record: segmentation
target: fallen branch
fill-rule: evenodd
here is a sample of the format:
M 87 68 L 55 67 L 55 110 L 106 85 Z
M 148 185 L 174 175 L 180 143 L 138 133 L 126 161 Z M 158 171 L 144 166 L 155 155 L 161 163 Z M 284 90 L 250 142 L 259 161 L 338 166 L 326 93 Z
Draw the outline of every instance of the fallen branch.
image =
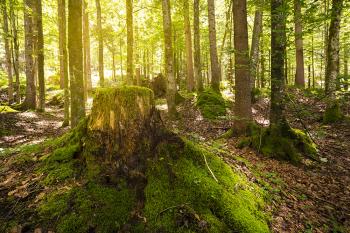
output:
M 203 153 L 204 160 L 206 165 L 212 176 L 217 183 L 219 183 L 219 182 L 215 175 L 209 166 L 209 165 L 206 158 L 205 154 Z

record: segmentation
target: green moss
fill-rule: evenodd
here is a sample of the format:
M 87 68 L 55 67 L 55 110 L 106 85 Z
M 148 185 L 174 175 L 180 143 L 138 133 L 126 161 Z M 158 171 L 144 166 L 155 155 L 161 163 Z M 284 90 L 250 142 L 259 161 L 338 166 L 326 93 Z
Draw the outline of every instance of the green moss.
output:
M 302 155 L 307 155 L 305 156 L 316 158 L 317 154 L 317 150 L 316 146 L 312 141 L 309 136 L 302 131 L 297 129 L 292 129 L 286 122 L 279 125 L 273 125 L 268 128 L 263 128 L 253 124 L 250 126 L 249 135 L 241 140 L 240 144 L 238 145 L 242 147 L 247 146 L 251 146 L 256 149 L 264 155 L 274 157 L 280 159 L 287 160 L 296 163 L 300 162 Z
M 222 97 L 221 93 L 218 93 L 210 89 L 206 89 L 206 90 L 200 93 L 199 94 L 197 98 L 197 105 L 201 112 L 204 118 L 211 119 L 215 119 L 221 116 L 225 116 L 226 114 L 226 102 L 224 98 Z
M 103 186 L 91 183 L 83 187 L 76 187 L 69 191 L 64 193 L 59 193 L 53 194 L 46 198 L 40 206 L 39 209 L 39 213 L 42 218 L 47 220 L 48 224 L 55 224 L 58 233 L 74 232 L 79 233 L 84 233 L 92 230 L 97 233 L 103 233 L 116 232 L 128 221 L 129 215 L 135 203 L 135 194 L 126 188 L 124 183 L 118 189 Z
M 344 117 L 341 111 L 339 103 L 336 100 L 336 102 L 328 104 L 328 105 L 324 114 L 323 118 L 323 122 L 326 124 L 334 123 L 339 121 L 343 119 Z
M 181 215 L 180 206 L 187 206 L 195 212 L 199 219 L 207 223 L 209 232 L 228 232 L 232 231 L 247 232 L 269 232 L 263 213 L 260 211 L 263 204 L 263 194 L 257 186 L 249 183 L 242 176 L 235 173 L 223 162 L 216 156 L 201 149 L 187 141 L 185 147 L 182 151 L 178 148 L 167 145 L 162 145 L 160 149 L 160 156 L 158 161 L 152 163 L 147 173 L 148 184 L 145 190 L 146 199 L 145 208 L 145 215 L 150 222 L 149 223 L 153 230 L 157 230 L 161 229 L 167 232 L 198 232 L 199 227 L 199 223 L 192 219 L 192 225 L 179 225 L 179 215 Z M 218 182 L 212 177 L 205 164 L 203 154 L 205 156 L 211 169 L 218 180 Z M 165 211 L 168 207 L 177 207 Z
M 14 109 L 9 106 L 0 106 L 0 113 L 13 113 L 18 112 L 18 111 Z

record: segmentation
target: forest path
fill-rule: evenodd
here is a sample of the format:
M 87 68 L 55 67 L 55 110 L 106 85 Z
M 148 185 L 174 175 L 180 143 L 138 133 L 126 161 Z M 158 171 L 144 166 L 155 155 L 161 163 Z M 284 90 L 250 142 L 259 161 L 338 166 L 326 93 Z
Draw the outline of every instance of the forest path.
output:
M 219 156 L 229 164 L 247 175 L 249 179 L 262 185 L 269 193 L 270 204 L 266 207 L 272 214 L 271 229 L 276 232 L 350 232 L 350 122 L 339 123 L 329 126 L 320 123 L 324 106 L 322 100 L 302 97 L 295 93 L 293 106 L 288 107 L 288 119 L 294 127 L 302 129 L 306 127 L 318 146 L 321 162 L 315 162 L 305 158 L 301 165 L 295 166 L 287 162 L 264 157 L 250 148 L 239 149 L 235 146 L 239 143 L 239 138 L 223 139 L 217 139 L 232 126 L 232 112 L 229 112 L 225 119 L 210 121 L 203 119 L 193 100 L 188 100 L 178 107 L 182 119 L 175 122 L 167 122 L 168 126 L 176 132 L 201 144 Z M 254 119 L 261 124 L 268 124 L 269 103 L 266 99 L 262 99 L 253 106 Z
M 62 128 L 63 116 L 63 110 L 55 107 L 48 107 L 44 113 L 28 111 L 26 112 L 0 113 L 0 149 L 10 148 L 14 147 L 18 145 L 31 144 L 36 144 L 41 142 L 47 139 L 59 136 L 66 132 L 67 128 Z

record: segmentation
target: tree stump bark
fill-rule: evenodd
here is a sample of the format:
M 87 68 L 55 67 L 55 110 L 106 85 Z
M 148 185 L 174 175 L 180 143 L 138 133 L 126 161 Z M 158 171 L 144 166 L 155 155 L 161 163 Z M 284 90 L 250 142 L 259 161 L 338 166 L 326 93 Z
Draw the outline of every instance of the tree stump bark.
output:
M 87 127 L 89 137 L 102 146 L 105 150 L 103 154 L 119 157 L 127 157 L 132 155 L 148 136 L 147 130 L 149 129 L 152 115 L 154 111 L 154 101 L 153 92 L 149 89 L 140 87 L 128 86 L 121 87 L 100 89 L 97 93 L 95 97 L 91 114 L 89 118 Z

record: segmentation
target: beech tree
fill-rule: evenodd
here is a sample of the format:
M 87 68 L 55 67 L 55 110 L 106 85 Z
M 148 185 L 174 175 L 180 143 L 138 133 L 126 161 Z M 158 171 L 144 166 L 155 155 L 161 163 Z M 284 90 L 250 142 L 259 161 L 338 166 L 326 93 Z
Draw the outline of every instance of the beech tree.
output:
M 36 10 L 37 18 L 36 22 L 37 38 L 37 56 L 38 82 L 39 92 L 38 105 L 37 109 L 40 111 L 44 111 L 45 109 L 45 82 L 44 61 L 44 37 L 43 33 L 42 12 L 42 2 L 41 0 L 37 0 L 36 3 Z
M 83 66 L 83 56 L 82 33 L 82 0 L 69 0 L 68 5 L 68 41 L 69 63 L 69 69 L 71 101 L 71 126 L 75 127 L 78 123 L 85 115 L 84 87 Z
M 171 9 L 170 0 L 162 0 L 163 25 L 164 36 L 165 56 L 165 69 L 167 76 L 167 96 L 168 112 L 170 116 L 175 117 L 176 115 L 176 107 L 175 98 L 177 90 L 175 77 L 174 72 L 173 52 L 172 41 L 172 28 L 171 13 Z
M 201 49 L 200 28 L 200 0 L 194 0 L 193 9 L 194 7 L 194 21 L 193 25 L 194 37 L 194 78 L 196 82 L 197 86 L 197 91 L 201 92 L 204 89 L 203 86 L 201 62 Z
M 305 82 L 304 71 L 305 73 L 304 66 L 304 58 L 303 37 L 303 30 L 302 21 L 301 4 L 301 0 L 294 0 L 294 12 L 295 32 L 295 37 L 296 57 L 296 67 L 295 82 L 296 86 L 303 88 L 305 87 Z
M 133 0 L 126 0 L 126 5 L 127 17 L 126 21 L 127 25 L 127 81 L 128 85 L 133 83 L 134 73 L 134 68 L 133 61 L 134 63 L 133 56 L 134 37 L 133 28 Z
M 184 26 L 186 45 L 186 55 L 187 75 L 187 91 L 191 92 L 193 91 L 195 86 L 194 79 L 193 60 L 192 39 L 191 26 L 190 22 L 189 9 L 189 1 L 187 0 L 183 0 L 183 8 L 184 22 Z
M 210 51 L 211 71 L 211 85 L 213 89 L 214 90 L 219 92 L 220 91 L 221 71 L 219 64 L 218 58 L 217 47 L 216 29 L 215 8 L 215 1 L 213 0 L 208 0 L 208 16 L 209 36 Z
M 33 0 L 24 0 L 24 20 L 25 42 L 25 63 L 26 85 L 26 94 L 24 103 L 23 107 L 27 109 L 36 109 L 36 87 L 35 83 L 34 52 L 34 44 L 35 42 L 33 36 L 34 31 L 33 18 L 33 12 L 35 12 L 35 4 Z
M 247 12 L 246 0 L 234 0 L 233 10 L 234 28 L 234 38 L 235 60 L 235 118 L 236 116 L 234 127 L 235 131 L 239 134 L 246 133 L 247 127 L 249 123 L 252 119 L 251 100 L 251 92 L 250 69 L 248 39 Z
M 10 49 L 10 42 L 9 38 L 10 38 L 8 21 L 8 17 L 6 0 L 1 0 L 0 4 L 2 15 L 3 13 L 3 35 L 5 47 L 6 67 L 8 79 L 8 101 L 10 105 L 14 101 L 14 97 L 13 92 L 14 92 L 13 83 L 12 62 L 12 57 Z
M 97 21 L 98 39 L 98 56 L 99 66 L 98 71 L 99 69 L 100 86 L 103 87 L 104 85 L 104 44 L 103 37 L 102 26 L 101 7 L 100 0 L 96 0 L 96 5 Z

